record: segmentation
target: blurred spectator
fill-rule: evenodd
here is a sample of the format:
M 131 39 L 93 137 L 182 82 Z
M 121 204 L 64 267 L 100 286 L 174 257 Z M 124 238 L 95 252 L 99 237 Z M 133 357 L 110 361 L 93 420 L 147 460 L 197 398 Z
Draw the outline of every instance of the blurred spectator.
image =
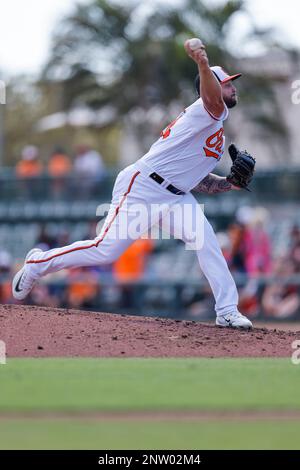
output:
M 0 301 L 3 305 L 3 303 L 8 303 L 13 301 L 11 290 L 12 265 L 12 258 L 10 254 L 5 250 L 1 250 L 0 253 Z
M 102 157 L 97 151 L 92 149 L 86 145 L 81 145 L 77 147 L 77 149 L 74 164 L 74 169 L 81 177 L 85 177 L 93 179 L 101 180 L 105 174 L 105 168 Z
M 21 159 L 16 166 L 16 175 L 21 181 L 19 183 L 20 188 L 22 197 L 25 197 L 31 199 L 35 198 L 36 195 L 40 193 L 43 188 L 43 185 L 39 178 L 42 174 L 43 170 L 43 166 L 39 158 L 39 152 L 37 147 L 33 146 L 27 146 L 22 149 Z
M 34 178 L 41 175 L 43 170 L 43 166 L 39 159 L 39 152 L 37 147 L 33 146 L 27 146 L 22 149 L 21 159 L 16 166 L 16 174 L 18 178 L 23 179 L 30 178 Z
M 57 148 L 53 153 L 50 158 L 48 164 L 48 174 L 54 178 L 59 178 L 67 176 L 72 170 L 72 164 L 70 159 L 61 148 Z
M 65 191 L 68 190 L 67 183 L 67 178 L 70 174 L 72 170 L 72 164 L 70 158 L 66 155 L 62 149 L 58 148 L 53 152 L 50 158 L 48 164 L 48 173 L 52 178 L 52 193 L 55 198 L 63 196 Z
M 59 307 L 60 305 L 60 299 L 56 296 L 50 293 L 50 290 L 48 285 L 41 283 L 40 284 L 36 284 L 33 288 L 28 298 L 27 303 L 30 304 L 37 306 Z
M 262 289 L 262 287 L 256 278 L 251 278 L 247 280 L 246 284 L 239 288 L 239 310 L 252 318 L 257 317 L 260 313 L 260 300 Z
M 300 227 L 296 224 L 292 227 L 290 235 L 291 237 L 291 243 L 292 247 L 300 244 Z
M 56 241 L 55 237 L 51 236 L 47 230 L 47 227 L 43 224 L 40 228 L 40 232 L 37 238 L 35 246 L 45 251 L 55 248 L 58 246 L 57 239 Z
M 228 233 L 229 238 L 230 242 L 230 249 L 227 255 L 227 259 L 230 269 L 233 274 L 246 274 L 245 251 L 245 227 L 241 223 L 235 222 L 229 226 Z
M 7 273 L 9 273 L 11 268 L 12 260 L 12 258 L 10 254 L 5 250 L 1 250 L 0 253 L 0 274 Z
M 118 260 L 114 263 L 113 268 L 114 275 L 117 281 L 125 282 L 129 282 L 138 280 L 142 278 L 144 274 L 148 257 L 153 249 L 153 244 L 152 240 L 142 238 L 135 241 L 121 256 Z
M 244 236 L 245 250 L 245 262 L 246 270 L 249 275 L 268 274 L 272 272 L 271 255 L 271 241 L 265 229 L 265 224 L 267 223 L 269 216 L 267 210 L 261 207 L 257 207 L 254 211 L 249 224 L 246 227 Z
M 273 282 L 265 288 L 262 298 L 262 307 L 265 315 L 275 318 L 287 318 L 292 317 L 299 312 L 300 305 L 299 286 L 293 284 L 293 282 L 287 279 L 295 274 L 295 265 L 292 260 L 283 257 L 277 260 L 274 267 L 274 274 L 279 280 Z
M 126 283 L 137 281 L 142 278 L 145 272 L 147 260 L 153 249 L 153 240 L 142 238 L 135 241 L 121 256 L 113 265 L 113 270 L 115 278 L 118 282 L 124 283 L 121 288 L 122 294 L 122 298 L 121 302 L 122 308 L 132 308 L 134 304 L 134 291 L 130 285 L 126 285 Z
M 78 268 L 70 270 L 69 275 L 69 285 L 67 289 L 67 299 L 66 297 L 67 306 L 71 308 L 95 308 L 97 296 L 99 291 L 99 277 L 96 271 L 91 270 L 93 269 L 81 268 Z
M 184 309 L 187 314 L 195 320 L 201 320 L 214 319 L 215 317 L 214 305 L 214 301 L 211 295 L 211 291 L 210 287 L 206 281 L 202 288 L 197 288 L 190 302 L 184 302 Z M 184 301 L 185 288 L 182 293 L 183 301 Z
M 288 256 L 292 261 L 294 263 L 295 273 L 300 273 L 300 228 L 296 225 L 294 225 L 291 231 L 290 238 L 291 238 L 290 247 L 289 251 Z
M 74 162 L 75 181 L 76 187 L 76 191 L 82 199 L 90 196 L 93 192 L 96 187 L 103 179 L 105 175 L 105 168 L 102 157 L 98 152 L 85 145 L 81 145 L 77 147 L 77 151 Z
M 271 257 L 271 241 L 265 229 L 265 225 L 268 220 L 268 212 L 262 207 L 253 208 L 247 207 L 243 207 L 237 213 L 237 221 L 230 225 L 228 232 L 231 243 L 231 250 L 228 262 L 233 273 L 246 273 L 251 276 L 271 273 L 272 268 Z
M 56 245 L 57 247 L 66 246 L 70 244 L 70 233 L 67 229 L 63 229 L 61 230 L 60 230 L 56 238 Z

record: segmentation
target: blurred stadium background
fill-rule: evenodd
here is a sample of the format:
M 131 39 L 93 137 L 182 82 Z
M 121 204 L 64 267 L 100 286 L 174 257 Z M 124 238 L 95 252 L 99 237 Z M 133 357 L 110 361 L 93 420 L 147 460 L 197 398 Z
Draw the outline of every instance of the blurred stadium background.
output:
M 208 197 L 198 196 L 199 202 L 205 205 L 205 213 L 215 228 L 222 248 L 240 289 L 240 309 L 250 317 L 265 320 L 300 320 L 300 150 L 299 118 L 300 106 L 292 102 L 293 84 L 300 76 L 300 54 L 296 47 L 280 43 L 275 30 L 255 26 L 244 1 L 208 2 L 189 0 L 158 6 L 147 1 L 91 0 L 79 4 L 56 25 L 47 62 L 37 77 L 18 75 L 3 78 L 6 83 L 6 105 L 0 105 L 0 303 L 13 303 L 10 286 L 12 277 L 28 250 L 37 245 L 47 249 L 68 244 L 76 240 L 94 238 L 100 218 L 96 216 L 97 205 L 110 201 L 112 186 L 117 172 L 143 155 L 165 126 L 185 107 L 195 100 L 193 84 L 196 68 L 184 52 L 183 43 L 186 38 L 198 36 L 206 43 L 211 65 L 218 64 L 232 72 L 243 72 L 243 77 L 237 85 L 241 101 L 226 123 L 227 142 L 234 141 L 257 157 L 257 172 L 251 191 Z M 138 241 L 112 266 L 78 269 L 49 276 L 33 290 L 29 302 L 35 305 L 71 307 L 101 311 L 207 320 L 214 317 L 213 299 L 193 252 L 185 250 L 183 244 L 175 240 L 143 240 Z M 238 48 L 234 48 L 236 33 L 247 20 L 248 26 Z M 226 154 L 218 168 L 219 174 L 227 174 L 230 163 Z

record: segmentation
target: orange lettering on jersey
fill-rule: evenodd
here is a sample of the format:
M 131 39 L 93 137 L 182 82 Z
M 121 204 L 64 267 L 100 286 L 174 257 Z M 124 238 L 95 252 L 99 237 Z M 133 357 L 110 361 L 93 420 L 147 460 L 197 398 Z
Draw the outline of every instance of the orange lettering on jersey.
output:
M 170 133 L 171 133 L 171 129 L 176 123 L 183 115 L 186 111 L 185 110 L 174 120 L 161 132 L 160 136 L 164 139 L 168 137 L 169 137 Z
M 206 157 L 212 157 L 218 159 L 220 155 L 219 154 L 214 152 L 210 150 L 205 147 L 204 148 L 204 152 L 205 150 Z
M 206 156 L 208 157 L 212 157 L 217 159 L 220 158 L 220 153 L 221 155 L 223 144 L 223 140 L 224 130 L 225 129 L 221 128 L 219 130 L 207 138 L 205 146 L 207 147 L 203 147 Z M 216 151 L 214 151 L 209 149 L 213 149 Z

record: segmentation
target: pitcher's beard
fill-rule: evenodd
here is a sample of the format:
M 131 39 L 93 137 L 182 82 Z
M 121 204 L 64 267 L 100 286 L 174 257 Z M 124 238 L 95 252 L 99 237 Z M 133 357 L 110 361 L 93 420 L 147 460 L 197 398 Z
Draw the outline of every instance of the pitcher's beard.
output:
M 234 107 L 235 105 L 236 107 L 237 101 L 238 103 L 237 97 L 224 98 L 223 96 L 223 98 L 225 103 L 228 109 L 230 109 Z

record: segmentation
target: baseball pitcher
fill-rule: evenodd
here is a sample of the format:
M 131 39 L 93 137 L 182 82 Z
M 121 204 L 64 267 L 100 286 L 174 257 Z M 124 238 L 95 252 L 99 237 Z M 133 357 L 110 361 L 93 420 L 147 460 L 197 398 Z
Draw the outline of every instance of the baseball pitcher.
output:
M 195 82 L 199 98 L 162 132 L 160 137 L 142 158 L 119 173 L 114 185 L 110 208 L 101 232 L 94 240 L 79 241 L 65 247 L 44 251 L 35 248 L 27 254 L 24 265 L 13 279 L 13 294 L 16 299 L 23 300 L 30 292 L 35 282 L 41 277 L 49 273 L 68 268 L 109 264 L 116 260 L 132 242 L 156 224 L 174 234 L 180 233 L 183 241 L 188 245 L 194 237 L 191 218 L 196 209 L 200 207 L 191 191 L 211 194 L 247 188 L 254 171 L 255 161 L 246 151 L 240 152 L 233 144 L 229 146 L 229 153 L 233 162 L 230 173 L 227 177 L 220 177 L 211 173 L 224 153 L 225 141 L 223 123 L 228 117 L 229 110 L 237 104 L 237 91 L 232 82 L 242 74 L 229 75 L 219 66 L 210 67 L 205 47 L 200 39 L 189 39 L 184 45 L 186 52 L 198 67 L 198 75 Z M 252 323 L 238 311 L 238 295 L 236 285 L 218 244 L 216 235 L 203 213 L 202 221 L 203 241 L 195 250 L 200 266 L 210 285 L 215 299 L 216 326 L 252 329 Z M 139 214 L 139 230 L 128 230 L 136 218 L 136 206 L 147 208 Z M 190 207 L 189 216 L 182 217 L 182 207 Z M 171 209 L 173 213 L 172 224 L 168 216 Z

